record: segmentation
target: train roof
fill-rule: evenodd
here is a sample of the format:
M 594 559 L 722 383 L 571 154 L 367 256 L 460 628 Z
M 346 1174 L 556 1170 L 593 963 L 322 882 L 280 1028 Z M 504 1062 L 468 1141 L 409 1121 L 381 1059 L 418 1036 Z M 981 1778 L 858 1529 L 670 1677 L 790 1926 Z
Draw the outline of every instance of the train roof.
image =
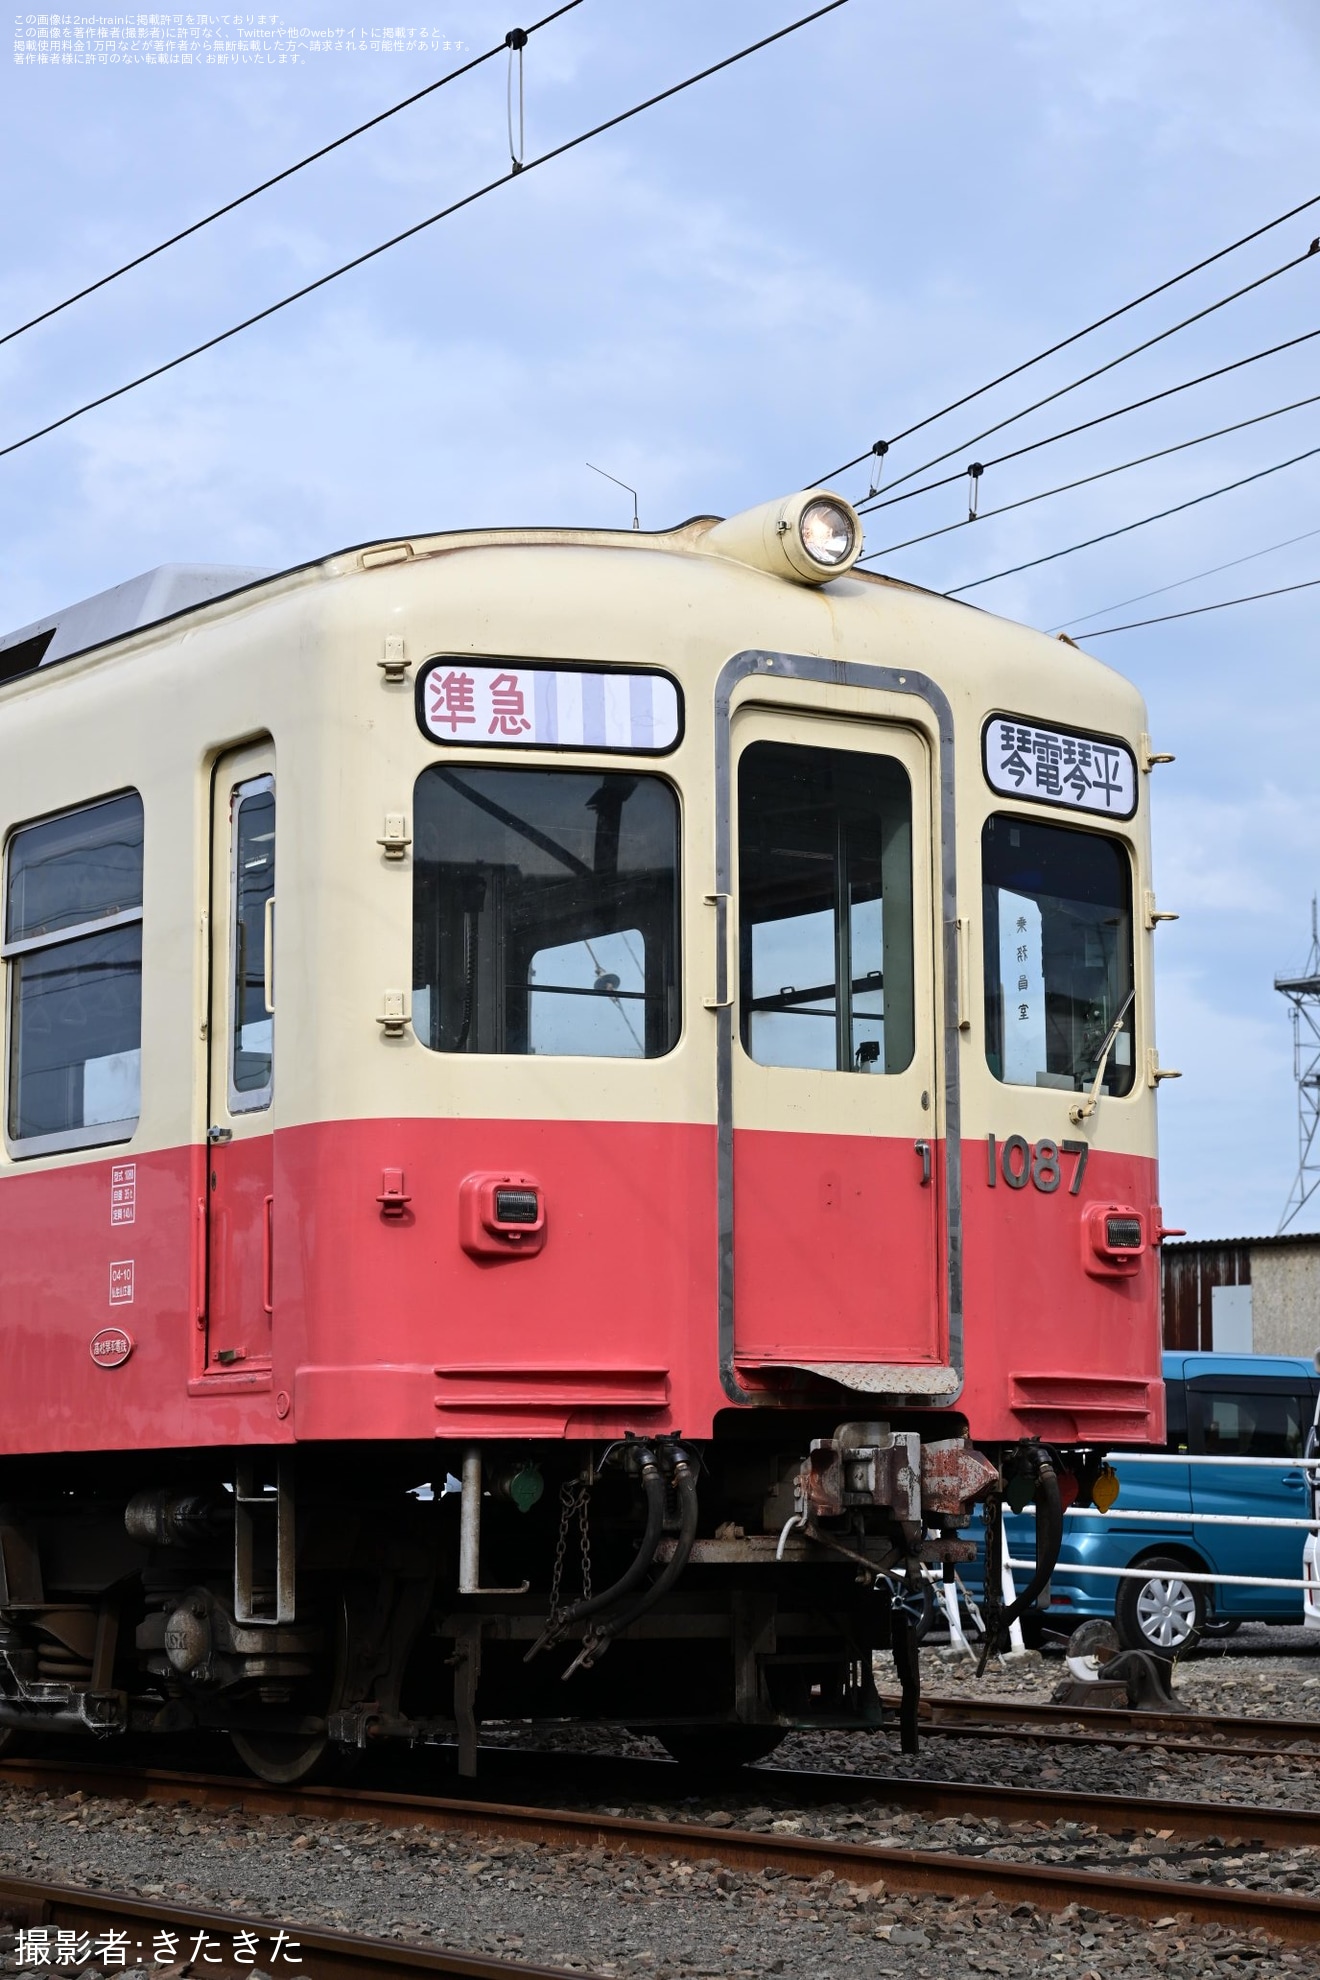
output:
M 276 575 L 270 569 L 220 565 L 164 564 L 52 613 L 0 637 L 0 681 L 48 665 Z
M 800 495 L 727 519 L 704 513 L 658 531 L 557 525 L 504 525 L 418 532 L 351 545 L 282 569 L 200 564 L 164 564 L 0 636 L 0 685 L 211 606 L 231 604 L 240 595 L 300 580 L 305 583 L 470 549 L 520 546 L 629 549 L 635 552 L 713 553 L 737 566 L 800 579 L 800 572 L 785 570 L 773 552 L 768 558 L 754 539 L 765 517 L 802 504 L 810 497 Z M 883 573 L 854 566 L 856 552 L 837 573 L 818 572 L 804 588 L 815 590 L 834 576 L 854 578 L 889 589 L 916 594 L 982 615 L 978 607 Z

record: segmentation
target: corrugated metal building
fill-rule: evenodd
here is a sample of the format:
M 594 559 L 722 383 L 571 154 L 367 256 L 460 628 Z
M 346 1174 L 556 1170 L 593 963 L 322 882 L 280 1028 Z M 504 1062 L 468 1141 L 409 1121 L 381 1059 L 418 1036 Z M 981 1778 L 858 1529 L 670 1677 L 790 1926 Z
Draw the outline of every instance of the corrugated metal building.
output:
M 1244 1352 L 1313 1356 L 1320 1347 L 1320 1234 L 1286 1234 L 1281 1236 L 1171 1242 L 1163 1244 L 1163 1333 L 1165 1349 Z

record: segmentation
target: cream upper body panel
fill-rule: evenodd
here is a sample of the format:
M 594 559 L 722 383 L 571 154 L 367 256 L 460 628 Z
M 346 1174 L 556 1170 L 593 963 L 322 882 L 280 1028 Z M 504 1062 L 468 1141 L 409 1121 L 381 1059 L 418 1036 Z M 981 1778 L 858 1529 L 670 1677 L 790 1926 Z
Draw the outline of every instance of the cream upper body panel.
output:
M 1030 1139 L 1068 1135 L 1066 1094 L 1001 1085 L 985 1063 L 979 923 L 982 824 L 993 811 L 1106 830 L 1132 848 L 1138 1073 L 1152 1044 L 1151 942 L 1140 909 L 1149 878 L 1148 778 L 1140 774 L 1136 817 L 1115 825 L 998 797 L 983 776 L 980 735 L 995 712 L 1124 739 L 1135 752 L 1147 721 L 1140 695 L 1112 669 L 1067 645 L 965 606 L 883 580 L 850 575 L 819 589 L 786 582 L 702 549 L 702 523 L 662 537 L 569 531 L 487 532 L 411 541 L 410 553 L 345 552 L 0 687 L 0 831 L 132 787 L 145 803 L 142 1115 L 132 1148 L 159 1148 L 202 1139 L 206 1130 L 207 915 L 212 768 L 223 752 L 252 738 L 273 740 L 278 801 L 277 1055 L 271 1125 L 402 1115 L 511 1117 L 521 1114 L 710 1122 L 716 1117 L 705 997 L 717 981 L 716 921 L 704 897 L 714 890 L 714 686 L 729 657 L 752 648 L 911 671 L 935 682 L 953 711 L 959 899 L 971 969 L 958 1045 L 964 1136 L 1018 1132 Z M 674 1052 L 654 1060 L 535 1059 L 431 1053 L 411 1031 L 387 1038 L 377 1020 L 391 990 L 409 995 L 412 965 L 412 860 L 387 860 L 379 844 L 386 814 L 412 814 L 416 777 L 435 761 L 565 766 L 588 760 L 559 752 L 439 746 L 420 731 L 413 701 L 417 669 L 435 654 L 662 668 L 680 682 L 687 716 L 680 744 L 665 756 L 610 756 L 608 763 L 667 778 L 678 792 L 683 822 L 683 1028 Z M 929 750 L 934 788 L 941 780 L 936 712 L 921 696 L 799 684 L 773 690 L 781 705 L 903 724 Z M 1099 1146 L 1154 1154 L 1154 1096 L 1142 1075 L 1126 1099 L 1105 1098 L 1085 1131 Z M 380 667 L 386 640 L 403 640 L 408 678 L 391 684 Z M 940 915 L 939 856 L 916 839 L 913 858 L 932 860 L 931 902 Z M 932 929 L 935 1009 L 943 1009 L 943 945 Z M 758 681 L 738 688 L 737 704 L 767 700 Z M 110 1151 L 37 1158 L 54 1166 Z M 0 1168 L 30 1167 L 0 1147 Z

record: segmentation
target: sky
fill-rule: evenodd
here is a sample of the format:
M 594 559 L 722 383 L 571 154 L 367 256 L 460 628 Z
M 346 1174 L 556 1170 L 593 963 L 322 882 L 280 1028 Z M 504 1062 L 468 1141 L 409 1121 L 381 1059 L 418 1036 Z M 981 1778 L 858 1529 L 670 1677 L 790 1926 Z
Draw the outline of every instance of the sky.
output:
M 164 561 L 286 566 L 365 539 L 485 523 L 627 524 L 630 499 L 586 468 L 589 459 L 637 488 L 644 528 L 741 508 L 805 485 L 1320 191 L 1320 9 L 1300 0 L 852 0 L 803 31 L 496 192 L 220 348 L 0 460 L 0 628 L 11 628 Z M 1158 931 L 1160 1059 L 1184 1073 L 1160 1091 L 1165 1218 L 1206 1237 L 1273 1231 L 1297 1165 L 1296 1104 L 1287 1009 L 1272 980 L 1305 964 L 1320 870 L 1318 589 L 1093 641 L 1148 696 L 1154 740 L 1178 761 L 1153 773 L 1158 900 L 1182 917 Z M 83 62 L 35 60 L 49 16 L 22 14 L 0 62 L 0 333 L 524 26 L 506 7 L 425 3 L 397 19 L 297 5 L 281 16 L 150 16 L 173 61 L 126 61 L 97 14 L 80 15 Z M 501 55 L 98 294 L 0 348 L 0 447 L 195 344 L 508 170 L 507 59 Z M 1054 358 L 892 447 L 885 483 L 952 449 L 946 474 L 1320 327 L 1320 254 L 989 440 L 981 430 L 1299 255 L 1320 232 L 1320 204 Z M 1320 454 L 1179 514 L 968 592 L 970 601 L 1048 629 L 1117 623 L 1320 576 Z M 808 11 L 807 0 L 587 1 L 533 36 L 523 59 L 528 159 Z M 943 591 L 991 575 L 1182 503 L 1320 444 L 1317 404 L 885 556 L 879 567 Z M 983 474 L 984 511 L 1320 392 L 1319 338 Z M 868 549 L 885 550 L 966 514 L 963 481 L 868 517 Z M 836 479 L 854 500 L 868 491 L 865 466 Z M 1100 609 L 1177 582 L 1178 588 L 1106 616 Z M 1320 1229 L 1320 1193 L 1293 1228 Z M 366 47 L 325 47 L 328 24 Z

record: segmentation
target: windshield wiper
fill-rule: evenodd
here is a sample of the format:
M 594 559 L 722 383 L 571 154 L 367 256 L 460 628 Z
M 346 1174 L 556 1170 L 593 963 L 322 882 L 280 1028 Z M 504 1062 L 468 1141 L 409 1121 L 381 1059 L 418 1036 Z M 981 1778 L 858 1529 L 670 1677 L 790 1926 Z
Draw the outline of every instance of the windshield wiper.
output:
M 1135 984 L 1128 994 L 1102 1044 L 1095 1076 L 1090 1093 L 1086 1100 L 1072 1106 L 1069 1110 L 1069 1119 L 1074 1125 L 1078 1125 L 1096 1111 L 1101 1087 L 1107 1068 L 1109 1057 L 1135 996 Z

